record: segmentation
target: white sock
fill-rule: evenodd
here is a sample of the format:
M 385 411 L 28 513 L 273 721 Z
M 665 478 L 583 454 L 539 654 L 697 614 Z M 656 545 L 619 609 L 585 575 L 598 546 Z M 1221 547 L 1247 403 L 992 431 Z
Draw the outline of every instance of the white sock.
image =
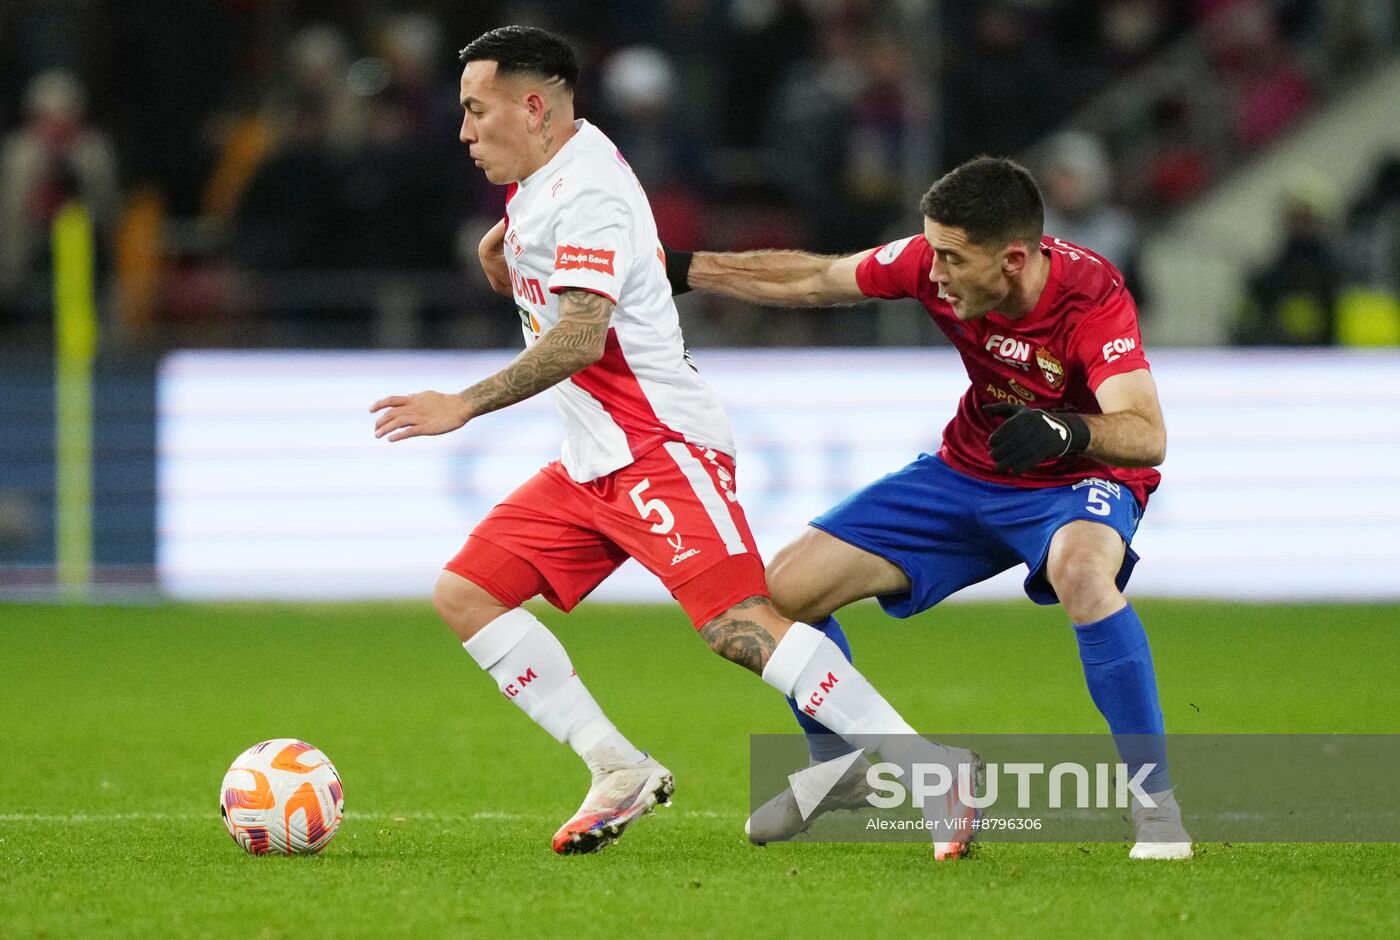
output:
M 794 623 L 774 650 L 763 673 L 763 679 L 793 699 L 805 711 L 846 740 L 906 769 L 921 764 L 940 764 L 951 769 L 970 761 L 970 754 L 923 739 L 870 684 L 823 633 L 807 625 Z M 945 824 L 946 812 L 931 801 L 923 810 L 926 818 Z M 935 846 L 946 843 L 949 836 L 934 834 Z
M 833 732 L 849 739 L 853 736 L 916 735 L 915 731 L 853 666 L 834 643 L 821 632 L 805 624 L 795 622 L 776 646 L 762 674 L 764 681 L 778 689 Z
M 563 646 L 541 621 L 520 607 L 498 617 L 462 645 L 495 680 L 502 693 L 557 740 L 570 745 L 597 773 L 598 766 L 609 762 L 634 763 L 645 757 L 618 732 L 578 677 Z

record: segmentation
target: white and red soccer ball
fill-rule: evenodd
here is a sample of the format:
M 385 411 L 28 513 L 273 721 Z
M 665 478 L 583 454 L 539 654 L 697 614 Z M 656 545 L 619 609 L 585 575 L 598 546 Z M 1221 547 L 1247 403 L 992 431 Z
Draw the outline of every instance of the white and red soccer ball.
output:
M 250 854 L 315 854 L 329 842 L 343 819 L 343 786 L 335 768 L 323 752 L 308 744 L 289 737 L 261 742 L 247 749 L 234 760 L 222 782 L 220 800 L 221 816 L 232 838 Z

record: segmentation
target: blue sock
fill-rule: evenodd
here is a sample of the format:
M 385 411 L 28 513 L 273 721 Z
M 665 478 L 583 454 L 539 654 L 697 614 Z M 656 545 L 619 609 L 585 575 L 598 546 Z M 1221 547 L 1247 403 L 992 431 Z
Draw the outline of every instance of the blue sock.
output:
M 1085 677 L 1092 700 L 1107 720 L 1120 756 L 1133 776 L 1146 762 L 1156 763 L 1156 769 L 1149 774 L 1142 786 L 1147 793 L 1158 793 L 1171 787 L 1167 767 L 1165 731 L 1149 644 L 1143 626 L 1132 606 L 1128 606 L 1097 622 L 1074 626 Z
M 814 718 L 801 710 L 794 699 L 788 698 L 788 703 L 806 736 L 812 762 L 817 763 L 832 760 L 856 749 L 844 739 L 832 732 Z M 848 661 L 853 661 L 849 643 L 841 627 L 834 617 L 830 616 L 809 625 L 823 633 L 836 644 Z

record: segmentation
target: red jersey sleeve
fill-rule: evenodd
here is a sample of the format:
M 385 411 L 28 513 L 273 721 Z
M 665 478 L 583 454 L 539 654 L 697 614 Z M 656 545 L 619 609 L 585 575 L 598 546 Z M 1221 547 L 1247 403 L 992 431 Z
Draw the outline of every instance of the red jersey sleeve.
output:
M 1143 347 L 1135 302 L 1126 290 L 1119 290 L 1102 305 L 1089 312 L 1074 333 L 1071 354 L 1082 366 L 1089 390 L 1093 393 L 1107 377 L 1150 367 Z
M 927 276 L 931 261 L 927 241 L 919 234 L 887 244 L 872 252 L 860 262 L 856 270 L 857 287 L 869 298 L 894 299 L 919 296 L 920 281 Z

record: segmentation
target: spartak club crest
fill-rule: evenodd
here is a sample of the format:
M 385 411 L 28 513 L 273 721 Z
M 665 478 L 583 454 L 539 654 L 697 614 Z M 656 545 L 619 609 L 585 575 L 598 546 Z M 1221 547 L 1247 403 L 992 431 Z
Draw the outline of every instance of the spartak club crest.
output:
M 1036 361 L 1047 383 L 1052 390 L 1058 391 L 1063 387 L 1065 379 L 1065 372 L 1064 367 L 1060 360 L 1045 347 L 1037 347 L 1035 354 Z

